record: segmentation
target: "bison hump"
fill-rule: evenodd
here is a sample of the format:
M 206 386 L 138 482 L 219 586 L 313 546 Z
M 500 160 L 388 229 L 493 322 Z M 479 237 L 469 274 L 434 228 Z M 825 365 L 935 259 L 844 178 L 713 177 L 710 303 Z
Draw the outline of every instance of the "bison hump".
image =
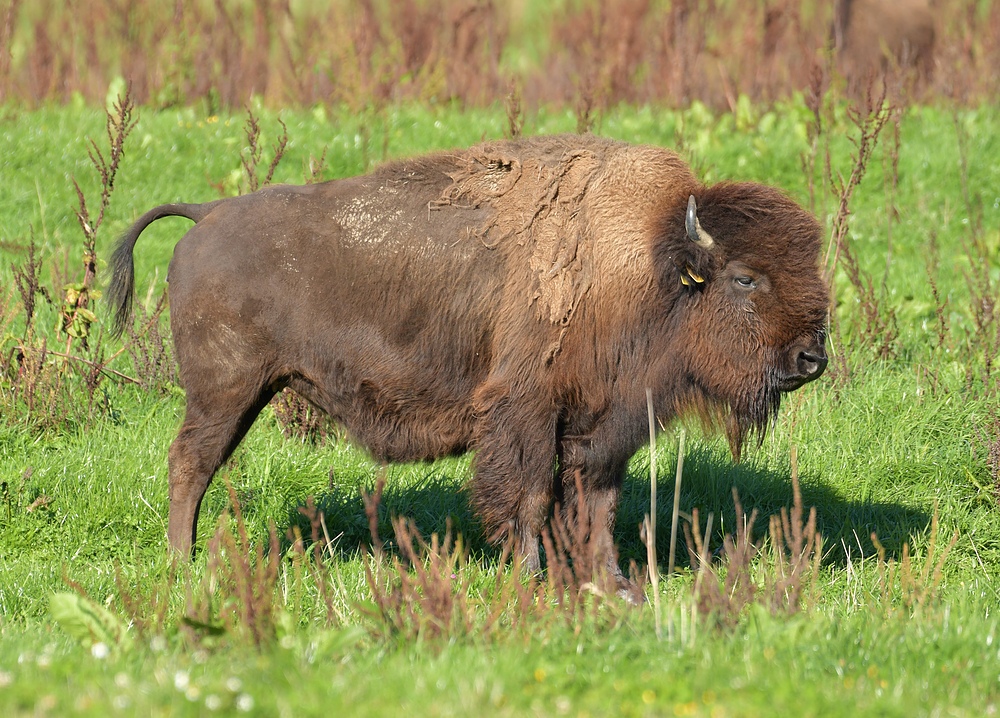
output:
M 532 290 L 529 300 L 536 306 L 539 318 L 564 327 L 591 285 L 593 237 L 588 233 L 586 203 L 588 190 L 610 151 L 621 145 L 608 140 L 567 136 L 481 144 L 458 156 L 456 170 L 450 174 L 452 181 L 435 204 L 463 208 L 489 207 L 493 210 L 478 231 L 478 238 L 488 246 L 503 252 L 531 276 Z

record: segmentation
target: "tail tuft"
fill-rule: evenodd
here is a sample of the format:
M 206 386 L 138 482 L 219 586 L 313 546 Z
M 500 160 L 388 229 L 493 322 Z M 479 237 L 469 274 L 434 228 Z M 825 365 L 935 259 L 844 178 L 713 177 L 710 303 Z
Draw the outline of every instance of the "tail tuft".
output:
M 107 301 L 114 313 L 110 324 L 113 337 L 120 337 L 132 321 L 134 289 L 134 265 L 133 254 L 135 245 L 141 232 L 150 224 L 160 218 L 170 216 L 181 216 L 196 222 L 201 221 L 215 206 L 226 200 L 219 200 L 204 204 L 165 204 L 150 210 L 140 217 L 121 238 L 111 257 L 111 277 L 107 294 Z
M 112 336 L 116 338 L 121 336 L 132 320 L 133 310 L 134 282 L 134 268 L 133 251 L 139 232 L 134 232 L 135 227 L 122 237 L 112 255 L 110 264 L 111 272 L 111 278 L 106 297 L 113 312 L 111 328 Z

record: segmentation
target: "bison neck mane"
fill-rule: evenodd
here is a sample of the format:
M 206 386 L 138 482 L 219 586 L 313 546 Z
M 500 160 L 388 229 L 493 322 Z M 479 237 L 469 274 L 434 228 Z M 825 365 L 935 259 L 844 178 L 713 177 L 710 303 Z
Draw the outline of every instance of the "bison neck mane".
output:
M 684 210 L 692 192 L 706 197 L 705 213 L 727 213 L 735 205 L 752 213 L 775 204 L 777 192 L 757 185 L 735 184 L 704 188 L 676 154 L 661 148 L 634 146 L 600 137 L 568 135 L 483 143 L 464 151 L 439 156 L 448 182 L 430 210 L 461 212 L 476 209 L 483 218 L 467 241 L 477 241 L 505 258 L 509 294 L 532 306 L 540 339 L 522 346 L 572 384 L 572 377 L 600 376 L 628 395 L 628 415 L 645 416 L 644 386 L 654 388 L 664 420 L 694 413 L 707 425 L 724 429 L 736 458 L 749 435 L 761 440 L 781 401 L 776 378 L 766 371 L 766 362 L 724 377 L 711 367 L 712 351 L 700 355 L 692 346 L 691 327 L 685 325 L 684 316 L 700 298 L 680 285 L 678 271 L 689 268 L 708 279 L 726 262 L 725 252 L 697 252 L 685 234 Z M 565 386 L 562 390 L 597 414 L 614 399 L 610 396 L 582 397 L 594 388 Z M 523 303 L 507 307 L 515 313 L 524 311 Z

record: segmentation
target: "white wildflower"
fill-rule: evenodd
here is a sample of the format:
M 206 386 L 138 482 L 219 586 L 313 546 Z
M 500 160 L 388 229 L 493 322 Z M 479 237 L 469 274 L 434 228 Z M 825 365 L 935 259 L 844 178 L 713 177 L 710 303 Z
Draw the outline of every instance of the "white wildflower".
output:
M 184 691 L 188 687 L 190 680 L 189 674 L 184 671 L 178 671 L 174 677 L 174 686 L 179 691 Z
M 236 704 L 237 709 L 242 712 L 250 712 L 254 707 L 254 700 L 250 694 L 242 693 L 237 697 Z

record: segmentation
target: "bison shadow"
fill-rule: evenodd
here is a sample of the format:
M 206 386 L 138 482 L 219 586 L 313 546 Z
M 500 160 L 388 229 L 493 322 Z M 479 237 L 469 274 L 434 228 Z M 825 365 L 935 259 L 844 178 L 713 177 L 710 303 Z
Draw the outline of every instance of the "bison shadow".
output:
M 751 458 L 740 465 L 720 458 L 721 454 L 703 447 L 696 447 L 686 452 L 680 503 L 681 517 L 676 555 L 677 566 L 690 566 L 683 528 L 695 508 L 699 511 L 702 532 L 710 513 L 714 516 L 712 533 L 707 544 L 712 552 L 720 550 L 725 534 L 735 534 L 737 519 L 734 490 L 747 517 L 756 510 L 756 520 L 752 528 L 752 536 L 756 541 L 768 534 L 769 518 L 793 506 L 793 488 L 790 475 L 765 468 Z M 883 503 L 846 498 L 814 474 L 799 475 L 805 521 L 810 508 L 815 507 L 817 532 L 823 537 L 824 563 L 845 567 L 849 561 L 878 554 L 870 535 L 875 534 L 887 558 L 898 559 L 911 536 L 927 532 L 932 517 L 927 512 L 897 503 Z M 639 538 L 638 528 L 648 510 L 650 495 L 649 471 L 633 467 L 625 481 L 620 502 L 616 538 L 624 565 L 630 560 L 645 564 L 647 551 Z M 674 474 L 658 479 L 657 540 L 658 561 L 664 569 L 668 562 L 670 529 L 673 505 Z
M 767 469 L 752 460 L 737 465 L 708 449 L 695 447 L 686 453 L 680 505 L 682 526 L 696 508 L 700 514 L 702 531 L 710 512 L 714 516 L 709 548 L 714 551 L 720 548 L 725 534 L 734 532 L 737 516 L 732 490 L 737 493 L 746 516 L 756 509 L 757 515 L 752 534 L 755 540 L 767 535 L 769 518 L 793 504 L 792 484 L 788 475 Z M 824 563 L 846 567 L 847 561 L 878 554 L 870 536 L 875 533 L 888 558 L 900 558 L 904 543 L 928 529 L 932 517 L 926 512 L 896 503 L 847 500 L 816 475 L 801 476 L 802 501 L 806 512 L 815 506 L 818 530 L 824 541 Z M 491 562 L 498 560 L 502 549 L 489 541 L 472 510 L 462 481 L 468 477 L 468 468 L 426 464 L 420 481 L 394 484 L 390 475 L 378 506 L 378 531 L 380 539 L 395 547 L 391 517 L 404 516 L 412 520 L 422 535 L 460 535 L 473 560 Z M 373 544 L 361 490 L 345 488 L 342 483 L 310 498 L 323 517 L 323 526 L 317 525 L 318 536 L 328 535 L 332 555 L 341 559 L 354 558 Z M 639 527 L 649 507 L 650 481 L 646 468 L 633 461 L 622 488 L 615 537 L 623 568 L 633 561 L 640 565 L 646 563 L 646 549 L 639 536 Z M 662 569 L 667 568 L 674 478 L 661 475 L 658 483 L 657 556 Z M 304 511 L 308 496 L 294 503 L 278 526 L 280 536 L 290 536 L 295 528 L 308 543 L 314 530 Z M 679 567 L 690 566 L 683 529 L 678 530 L 676 561 Z M 373 480 L 359 481 L 371 492 Z

